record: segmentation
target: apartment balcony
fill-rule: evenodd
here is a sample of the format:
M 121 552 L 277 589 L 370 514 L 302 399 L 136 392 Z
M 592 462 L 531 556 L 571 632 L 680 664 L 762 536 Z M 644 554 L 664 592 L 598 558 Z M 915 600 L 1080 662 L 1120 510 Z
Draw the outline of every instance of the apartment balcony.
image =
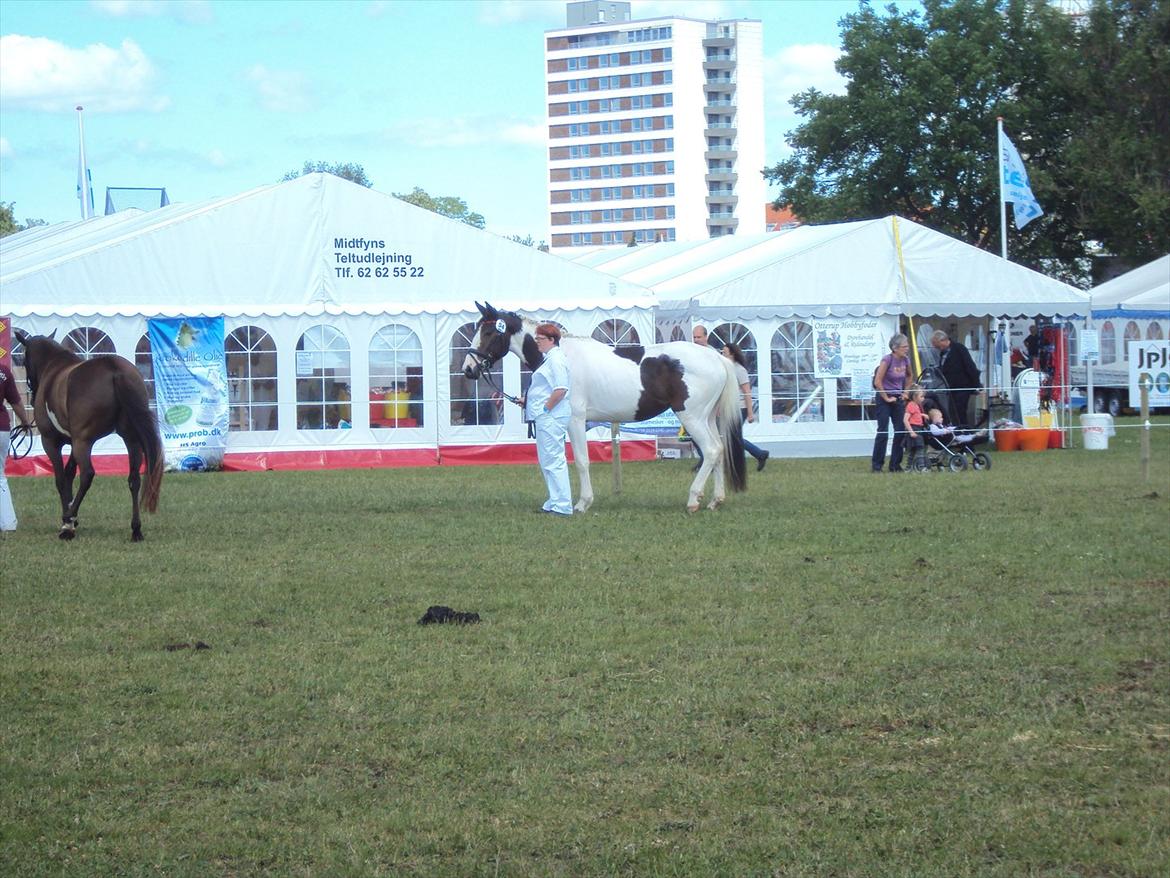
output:
M 702 40 L 702 46 L 705 48 L 730 49 L 736 45 L 736 37 L 731 34 L 720 34 L 722 35 L 710 36 Z
M 718 122 L 716 123 L 707 123 L 704 132 L 706 136 L 720 136 L 732 133 L 736 130 L 737 126 L 735 122 Z
M 738 176 L 737 172 L 731 169 L 710 170 L 705 176 L 705 182 L 709 183 L 729 183 L 733 185 L 737 182 Z
M 728 112 L 734 113 L 736 108 L 735 102 L 730 99 L 713 99 L 709 98 L 706 103 L 707 112 L 716 111 L 727 113 Z
M 737 147 L 726 145 L 709 145 L 703 157 L 708 161 L 717 159 L 724 160 L 734 160 L 738 158 Z
M 735 230 L 738 226 L 738 219 L 732 215 L 722 215 L 718 216 L 711 216 L 705 221 L 710 234 L 718 230 L 718 234 L 726 234 Z
M 736 60 L 732 57 L 712 57 L 704 60 L 702 68 L 706 71 L 721 71 L 734 69 L 736 65 Z
M 705 200 L 712 218 L 716 216 L 731 215 L 738 203 L 738 197 L 734 191 L 726 191 L 724 192 L 712 193 L 707 196 Z
M 709 77 L 704 84 L 705 91 L 710 92 L 728 93 L 734 95 L 736 88 L 736 83 L 734 79 L 728 78 Z

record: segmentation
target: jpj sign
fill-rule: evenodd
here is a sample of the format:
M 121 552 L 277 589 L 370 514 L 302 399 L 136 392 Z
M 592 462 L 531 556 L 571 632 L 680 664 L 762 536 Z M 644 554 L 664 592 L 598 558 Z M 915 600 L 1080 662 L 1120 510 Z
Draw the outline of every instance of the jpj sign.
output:
M 1135 407 L 1140 404 L 1142 384 L 1147 385 L 1149 396 L 1149 406 L 1154 407 L 1163 407 L 1170 406 L 1170 340 L 1148 340 L 1144 341 L 1130 341 L 1128 345 L 1130 405 Z

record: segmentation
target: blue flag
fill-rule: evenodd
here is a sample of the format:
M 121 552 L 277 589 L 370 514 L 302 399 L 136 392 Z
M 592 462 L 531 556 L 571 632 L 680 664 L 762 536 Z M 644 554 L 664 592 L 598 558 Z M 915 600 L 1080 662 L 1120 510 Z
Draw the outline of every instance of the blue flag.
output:
M 1044 214 L 1033 193 L 1021 158 L 1013 143 L 1001 129 L 999 133 L 1000 163 L 1002 171 L 1001 200 L 1005 202 L 1012 202 L 1015 222 L 1018 229 L 1022 229 L 1032 220 Z

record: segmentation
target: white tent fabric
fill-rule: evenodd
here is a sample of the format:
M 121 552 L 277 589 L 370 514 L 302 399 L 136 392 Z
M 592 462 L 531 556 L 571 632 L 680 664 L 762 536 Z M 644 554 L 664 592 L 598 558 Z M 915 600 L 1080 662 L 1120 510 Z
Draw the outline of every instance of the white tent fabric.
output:
M 1097 286 L 1090 291 L 1094 318 L 1120 316 L 1170 318 L 1170 255 L 1166 255 Z
M 5 311 L 14 316 L 173 316 L 197 314 L 235 316 L 318 314 L 431 314 L 474 311 L 474 301 L 487 299 L 502 306 L 544 311 L 571 301 L 574 307 L 653 307 L 653 298 L 647 290 L 409 204 L 329 174 L 311 174 L 237 195 L 194 204 L 177 204 L 147 212 L 132 210 L 84 221 L 30 229 L 4 239 L 0 251 L 0 283 Z M 393 268 L 408 268 L 404 277 L 393 277 Z M 392 271 L 389 277 L 376 277 L 379 268 Z M 388 261 L 344 261 L 369 257 Z M 371 269 L 370 277 L 358 276 L 361 269 Z
M 920 314 L 962 317 L 991 317 L 1083 313 L 1089 298 L 1079 290 L 903 218 L 892 216 L 880 219 L 818 226 L 808 225 L 780 234 L 723 237 L 700 242 L 659 243 L 641 247 L 587 252 L 575 257 L 580 263 L 654 290 L 664 311 L 685 311 L 694 317 L 772 318 Z

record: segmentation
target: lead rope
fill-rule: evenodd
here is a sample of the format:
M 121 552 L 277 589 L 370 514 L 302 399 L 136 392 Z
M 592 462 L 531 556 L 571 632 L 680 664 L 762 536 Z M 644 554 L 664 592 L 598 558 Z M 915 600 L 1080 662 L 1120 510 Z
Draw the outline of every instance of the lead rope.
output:
M 32 444 L 32 432 L 31 428 L 22 424 L 11 430 L 10 435 L 10 455 L 15 459 L 21 459 L 27 456 L 31 450 Z

